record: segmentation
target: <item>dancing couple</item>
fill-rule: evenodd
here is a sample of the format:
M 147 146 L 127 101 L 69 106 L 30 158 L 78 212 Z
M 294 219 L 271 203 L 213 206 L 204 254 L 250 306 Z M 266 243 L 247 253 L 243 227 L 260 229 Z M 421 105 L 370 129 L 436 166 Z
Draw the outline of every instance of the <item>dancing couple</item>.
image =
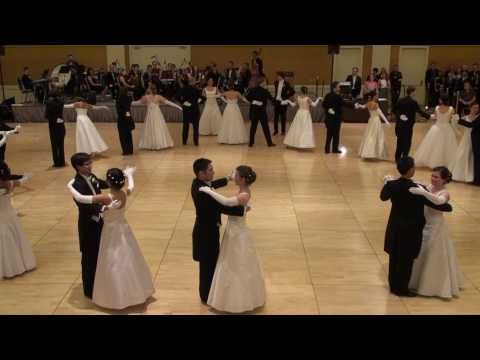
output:
M 443 216 L 443 212 L 451 212 L 453 207 L 447 202 L 451 199 L 445 186 L 451 179 L 451 174 L 446 167 L 440 167 L 433 169 L 430 186 L 423 186 L 412 181 L 415 170 L 415 163 L 412 157 L 403 157 L 397 163 L 397 169 L 401 176 L 395 180 L 390 176 L 385 176 L 385 183 L 380 195 L 382 201 L 391 200 L 392 205 L 385 236 L 385 250 L 389 255 L 389 268 L 388 279 L 391 292 L 397 296 L 406 297 L 413 297 L 417 295 L 430 296 L 437 296 L 443 298 L 450 298 L 458 295 L 463 285 L 463 280 L 455 253 L 453 244 L 449 236 L 447 225 Z
M 192 183 L 191 192 L 196 210 L 196 218 L 192 234 L 193 246 L 193 260 L 199 262 L 200 268 L 200 281 L 199 288 L 201 301 L 218 311 L 233 313 L 243 313 L 261 307 L 265 304 L 265 287 L 262 269 L 255 248 L 254 239 L 246 224 L 245 213 L 250 207 L 251 194 L 250 187 L 256 180 L 256 173 L 248 166 L 238 166 L 232 175 L 213 181 L 214 171 L 211 160 L 201 158 L 194 161 L 193 168 L 195 178 Z M 240 189 L 235 196 L 227 197 L 217 193 L 214 189 L 226 186 L 232 179 Z M 221 213 L 229 215 L 221 245 L 219 244 L 221 220 Z
M 82 271 L 82 278 L 84 295 L 100 307 L 117 310 L 145 303 L 154 292 L 154 288 L 151 273 L 138 245 L 135 237 L 125 217 L 125 208 L 128 196 L 134 189 L 133 175 L 135 168 L 128 167 L 124 170 L 114 168 L 107 170 L 106 181 L 97 178 L 92 172 L 92 164 L 91 155 L 84 153 L 75 153 L 71 159 L 71 163 L 76 171 L 76 176 L 67 185 L 79 209 L 78 227 L 80 244 Z M 102 194 L 100 190 L 110 188 L 110 194 Z M 127 191 L 122 190 L 128 179 Z

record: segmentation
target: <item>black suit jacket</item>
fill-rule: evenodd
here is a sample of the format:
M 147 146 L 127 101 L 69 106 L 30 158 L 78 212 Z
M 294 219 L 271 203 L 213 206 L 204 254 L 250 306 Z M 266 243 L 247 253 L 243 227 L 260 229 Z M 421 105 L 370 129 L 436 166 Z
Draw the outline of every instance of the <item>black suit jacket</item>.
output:
M 118 81 L 119 75 L 115 73 L 115 74 L 111 72 L 107 72 L 104 79 L 105 80 L 105 84 L 109 87 L 115 87 L 118 85 Z
M 480 114 L 471 122 L 469 122 L 462 119 L 459 120 L 459 124 L 472 129 L 471 135 L 473 152 L 474 152 L 476 156 L 480 156 Z
M 183 117 L 184 121 L 191 123 L 196 120 L 198 120 L 199 110 L 199 99 L 201 99 L 201 93 L 199 89 L 190 85 L 182 87 L 178 90 L 175 99 L 181 104 L 183 111 Z M 184 102 L 189 102 L 192 106 L 183 106 Z
M 45 117 L 48 121 L 49 125 L 52 129 L 60 131 L 64 131 L 65 127 L 64 123 L 58 123 L 56 119 L 63 119 L 64 102 L 61 98 L 57 97 L 50 97 L 47 101 L 45 111 Z
M 260 86 L 256 86 L 256 87 L 248 89 L 245 94 L 245 98 L 251 103 L 254 101 L 258 101 L 263 102 L 261 106 L 250 104 L 250 117 L 252 121 L 252 118 L 265 117 L 267 116 L 266 110 L 267 102 L 270 101 L 274 104 L 276 100 L 272 96 L 268 90 Z
M 193 259 L 196 261 L 206 261 L 214 259 L 217 255 L 219 250 L 219 238 L 218 228 L 221 224 L 221 213 L 236 216 L 244 216 L 244 206 L 227 207 L 217 202 L 214 198 L 207 194 L 199 191 L 200 187 L 209 185 L 195 178 L 191 187 L 191 194 L 196 210 L 196 217 L 192 236 L 193 244 Z M 216 180 L 211 182 L 211 187 L 216 189 L 227 185 L 228 182 L 226 178 Z
M 284 81 L 284 84 L 282 88 L 281 94 L 281 98 L 282 100 L 286 100 L 292 97 L 295 93 L 295 91 L 291 85 L 286 81 Z M 279 81 L 278 80 L 274 82 L 275 90 L 274 97 L 276 100 L 278 89 Z M 284 105 L 287 106 L 289 105 Z
M 424 206 L 428 206 L 437 210 L 451 212 L 452 208 L 450 204 L 444 204 L 439 206 L 435 205 L 422 196 L 411 194 L 407 189 L 418 186 L 412 180 L 404 178 L 400 178 L 386 183 L 380 193 L 380 199 L 383 201 L 391 200 L 392 205 L 385 236 L 384 250 L 390 255 L 395 254 L 406 259 L 413 259 L 417 257 L 420 251 L 423 233 L 423 229 L 425 225 Z
M 343 107 L 345 106 L 349 106 L 340 95 L 332 91 L 326 95 L 322 103 L 322 107 L 323 107 L 325 112 L 326 120 L 341 120 Z M 328 112 L 330 108 L 334 110 L 335 114 L 333 115 Z
M 78 226 L 80 245 L 80 250 L 83 251 L 84 247 L 88 245 L 84 242 L 89 238 L 90 228 L 92 223 L 97 224 L 103 224 L 103 220 L 95 221 L 94 217 L 98 218 L 101 210 L 101 205 L 97 204 L 83 204 L 76 201 L 75 202 L 79 210 L 79 215 Z M 81 175 L 77 174 L 74 181 L 73 186 L 81 195 L 94 195 L 91 190 L 86 181 Z M 109 188 L 108 184 L 103 180 L 99 179 L 94 175 L 92 174 L 93 177 L 92 184 L 96 194 L 101 194 L 101 189 L 105 189 Z
M 394 113 L 396 117 L 396 123 L 395 128 L 397 136 L 402 132 L 407 131 L 412 131 L 413 127 L 415 123 L 416 113 L 420 113 L 424 118 L 429 119 L 430 115 L 421 109 L 416 100 L 412 99 L 410 96 L 406 96 L 398 101 L 394 108 Z M 404 115 L 409 119 L 407 121 L 401 120 L 399 116 Z
M 352 75 L 348 75 L 346 79 L 346 82 L 350 82 L 352 85 L 351 91 L 352 95 L 357 96 L 360 94 L 362 86 L 362 81 L 361 77 L 357 75 L 354 83 L 353 81 L 353 77 Z

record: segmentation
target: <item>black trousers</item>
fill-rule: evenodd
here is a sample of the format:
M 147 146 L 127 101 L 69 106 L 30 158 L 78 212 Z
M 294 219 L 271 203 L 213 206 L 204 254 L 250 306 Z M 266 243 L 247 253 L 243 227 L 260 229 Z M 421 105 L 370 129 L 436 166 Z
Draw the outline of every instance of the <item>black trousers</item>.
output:
M 401 88 L 391 88 L 391 101 L 392 107 L 397 103 L 400 96 Z
M 182 136 L 182 141 L 184 145 L 186 145 L 188 140 L 190 123 L 192 124 L 193 128 L 193 138 L 194 144 L 198 146 L 199 142 L 199 122 L 200 114 L 199 112 L 195 114 L 186 114 L 184 113 L 183 123 Z
M 288 106 L 283 105 L 282 106 L 280 101 L 276 100 L 275 102 L 274 113 L 274 133 L 278 133 L 278 123 L 280 119 L 281 125 L 281 130 L 282 134 L 285 134 L 286 130 L 286 115 Z
M 65 166 L 64 143 L 65 131 L 65 127 L 62 125 L 54 125 L 49 120 L 49 132 L 52 152 L 53 162 L 54 167 L 61 167 Z
M 5 161 L 6 143 L 5 145 L 1 146 L 0 149 L 0 159 L 1 161 Z
M 409 154 L 411 148 L 413 132 L 413 128 L 412 130 L 406 131 L 401 131 L 397 132 L 397 144 L 396 148 L 395 157 L 396 162 L 397 162 L 403 157 L 407 157 Z
M 391 253 L 389 259 L 389 272 L 388 277 L 390 289 L 392 293 L 399 295 L 406 295 L 409 291 L 408 287 L 412 271 L 414 259 L 410 258 L 403 258 L 399 257 L 397 253 Z
M 338 146 L 339 148 L 339 141 L 341 125 L 341 120 L 338 118 L 328 118 L 328 116 L 325 120 L 325 124 L 327 129 L 326 135 L 325 152 L 328 153 L 331 151 L 339 151 Z
M 265 113 L 266 114 L 261 114 L 251 115 L 250 139 L 249 143 L 252 145 L 255 143 L 255 136 L 257 128 L 259 121 L 261 124 L 262 128 L 267 144 L 271 146 L 272 142 L 268 121 L 267 114 Z
M 212 258 L 212 259 L 200 261 L 200 276 L 199 291 L 202 302 L 207 302 L 216 266 L 217 262 L 217 258 Z
M 82 245 L 81 250 L 82 254 L 81 258 L 82 274 L 82 279 L 84 294 L 87 298 L 92 298 L 93 294 L 95 276 L 102 229 L 103 222 L 97 223 L 92 221 L 88 223 L 88 228 L 86 232 L 79 235 L 86 238 L 80 239 Z
M 127 124 L 125 120 L 119 118 L 120 121 L 117 122 L 117 126 L 121 145 L 123 155 L 129 155 L 133 154 L 133 143 L 131 131 Z

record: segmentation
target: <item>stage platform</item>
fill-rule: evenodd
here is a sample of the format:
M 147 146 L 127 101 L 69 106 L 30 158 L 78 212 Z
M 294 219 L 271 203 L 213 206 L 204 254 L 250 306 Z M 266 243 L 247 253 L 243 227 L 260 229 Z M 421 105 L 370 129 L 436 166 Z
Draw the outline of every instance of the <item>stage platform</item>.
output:
M 45 105 L 41 104 L 13 104 L 12 109 L 15 117 L 15 121 L 20 123 L 33 122 L 47 122 L 44 116 L 45 112 Z M 97 103 L 97 106 L 107 106 L 109 110 L 101 109 L 89 111 L 89 117 L 95 122 L 115 122 L 117 118 L 115 103 L 111 102 Z M 344 108 L 344 122 L 359 123 L 364 123 L 368 121 L 368 110 L 356 110 Z M 182 114 L 178 109 L 165 105 L 161 105 L 162 112 L 167 122 L 182 122 Z M 142 105 L 134 105 L 131 109 L 132 116 L 135 122 L 143 122 L 146 114 L 146 106 Z M 324 112 L 320 103 L 316 107 L 311 108 L 312 118 L 313 122 L 321 122 L 324 118 Z M 74 109 L 64 109 L 64 120 L 67 122 L 75 122 L 75 113 Z M 245 103 L 238 104 L 245 120 L 249 119 L 249 109 L 250 105 Z M 287 121 L 291 122 L 296 114 L 298 107 L 293 107 L 289 106 L 287 112 Z M 269 103 L 267 110 L 270 121 L 273 121 L 274 115 L 274 107 Z M 219 105 L 222 113 L 226 105 L 223 102 Z M 203 105 L 200 105 L 200 110 L 203 111 Z

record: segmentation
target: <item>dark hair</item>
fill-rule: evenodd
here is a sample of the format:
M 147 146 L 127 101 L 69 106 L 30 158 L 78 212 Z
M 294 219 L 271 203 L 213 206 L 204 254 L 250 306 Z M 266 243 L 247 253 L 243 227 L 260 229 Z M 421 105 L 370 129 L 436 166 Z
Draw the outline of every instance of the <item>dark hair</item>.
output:
M 74 102 L 85 102 L 87 101 L 83 98 L 78 96 L 74 98 Z
M 306 94 L 304 95 L 308 94 L 308 88 L 306 86 L 302 86 L 300 90 L 301 90 L 302 94 Z
M 366 93 L 365 92 L 364 99 L 365 101 L 369 101 L 373 99 L 377 94 L 376 95 L 376 91 L 371 91 Z
M 444 105 L 448 106 L 449 104 L 449 98 L 447 94 L 442 94 L 439 99 L 442 103 Z
M 80 166 L 84 165 L 87 162 L 91 160 L 91 156 L 90 155 L 86 153 L 81 152 L 79 153 L 74 153 L 76 154 L 72 155 L 71 160 L 70 159 L 71 164 L 76 171 L 78 171 L 77 167 Z
M 106 174 L 106 178 L 110 186 L 114 189 L 118 190 L 122 188 L 124 186 L 125 182 L 125 177 L 122 170 L 118 168 L 112 168 L 108 170 Z
M 0 161 L 0 180 L 7 181 L 5 180 L 9 180 L 11 173 L 10 169 L 7 164 L 3 161 Z
M 185 86 L 185 87 L 190 85 L 190 82 L 188 76 L 183 76 L 181 80 L 182 85 Z
M 415 92 L 416 89 L 415 86 L 408 86 L 407 89 L 407 95 L 411 95 L 414 91 Z
M 331 87 L 332 92 L 338 85 L 340 83 L 337 81 L 333 81 L 335 82 L 332 82 Z
M 196 160 L 195 160 L 193 164 L 193 170 L 196 176 L 198 176 L 200 171 L 205 171 L 209 168 L 208 167 L 212 162 L 211 160 L 204 158 L 200 158 Z
M 441 179 L 445 181 L 445 183 L 447 183 L 451 182 L 452 178 L 452 174 L 447 167 L 443 166 L 439 166 L 432 169 L 432 172 L 438 172 L 440 175 Z
M 254 183 L 256 179 L 256 174 L 250 166 L 242 165 L 236 168 L 237 174 L 238 172 L 239 177 L 244 178 L 247 185 L 250 185 Z
M 413 158 L 409 156 L 405 157 L 402 157 L 397 163 L 397 169 L 401 175 L 405 175 L 410 169 L 414 168 L 415 164 L 415 162 Z

